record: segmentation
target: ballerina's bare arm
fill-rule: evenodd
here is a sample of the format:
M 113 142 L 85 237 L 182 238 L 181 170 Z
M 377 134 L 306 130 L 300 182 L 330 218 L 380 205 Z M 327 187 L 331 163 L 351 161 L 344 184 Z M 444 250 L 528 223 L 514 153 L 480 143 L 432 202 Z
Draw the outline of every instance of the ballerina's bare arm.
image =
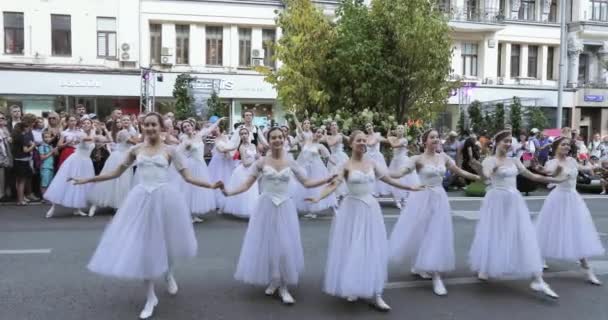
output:
M 304 187 L 309 188 L 313 188 L 321 186 L 330 182 L 335 179 L 339 175 L 333 175 L 323 179 L 315 181 L 308 179 L 303 169 L 294 161 L 290 161 L 289 167 L 290 167 L 296 178 Z
M 523 165 L 519 159 L 512 159 L 514 162 L 520 174 L 525 177 L 531 180 L 542 183 L 560 183 L 565 181 L 569 178 L 567 176 L 558 178 L 556 177 L 549 177 L 536 174 L 535 174 L 530 171 Z M 555 169 L 557 170 L 555 171 L 559 170 L 561 169 Z
M 179 153 L 173 148 L 169 151 L 169 155 L 173 164 L 176 169 L 180 174 L 185 181 L 193 185 L 205 188 L 212 189 L 220 188 L 224 185 L 220 180 L 212 184 L 206 181 L 200 180 L 193 177 L 185 166 L 184 166 Z
M 378 179 L 396 188 L 405 190 L 414 191 L 418 191 L 422 189 L 422 187 L 418 186 L 410 186 L 402 184 L 398 181 L 391 178 L 391 176 L 387 174 L 386 170 L 379 167 L 374 163 L 374 171 L 377 178 Z
M 472 174 L 468 172 L 457 166 L 455 162 L 448 156 L 444 153 L 441 153 L 440 156 L 443 157 L 443 161 L 445 161 L 445 164 L 448 169 L 452 172 L 458 175 L 467 179 L 477 181 L 481 180 L 481 177 L 478 175 Z
M 246 191 L 250 189 L 252 185 L 256 182 L 259 175 L 263 169 L 263 164 L 264 159 L 260 159 L 254 163 L 251 167 L 251 173 L 249 177 L 239 186 L 233 190 L 227 190 L 222 188 L 222 193 L 226 196 L 232 196 L 237 195 Z
M 416 164 L 420 156 L 416 155 L 409 158 L 406 163 L 404 167 L 400 168 L 397 172 L 389 172 L 389 177 L 394 179 L 398 179 L 408 174 L 413 172 L 416 168 Z
M 336 176 L 333 180 L 322 189 L 318 197 L 316 198 L 306 198 L 305 201 L 316 203 L 324 199 L 334 192 L 338 187 L 344 180 L 344 174 L 345 168 L 342 168 L 342 170 L 340 170 L 340 174 Z
M 134 148 L 130 150 L 127 156 L 123 162 L 114 170 L 106 174 L 98 175 L 92 178 L 69 178 L 68 181 L 72 181 L 74 185 L 79 185 L 83 184 L 100 182 L 114 179 L 119 177 L 128 169 L 129 169 L 136 159 L 138 147 L 134 147 Z

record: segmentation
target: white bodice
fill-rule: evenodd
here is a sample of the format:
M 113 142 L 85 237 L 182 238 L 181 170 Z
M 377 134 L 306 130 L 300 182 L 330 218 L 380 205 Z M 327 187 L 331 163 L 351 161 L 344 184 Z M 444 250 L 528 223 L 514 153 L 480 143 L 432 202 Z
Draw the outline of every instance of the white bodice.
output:
M 398 140 L 400 141 L 398 142 L 403 143 L 403 145 L 399 147 L 395 148 L 393 148 L 393 156 L 396 157 L 406 157 L 408 156 L 407 141 L 406 139 L 402 138 Z
M 321 155 L 321 150 L 323 147 L 318 143 L 308 143 L 303 146 L 300 154 L 298 157 L 298 162 L 302 165 L 306 165 L 312 163 L 315 159 L 320 159 Z
M 178 151 L 186 157 L 195 159 L 200 161 L 204 161 L 205 144 L 200 136 L 194 136 L 192 139 L 187 137 L 183 138 L 183 139 L 178 148 Z
M 143 186 L 149 193 L 160 186 L 169 182 L 169 162 L 165 156 L 161 154 L 157 154 L 150 156 L 139 153 L 136 159 L 137 173 L 140 180 L 139 185 Z
M 512 190 L 517 190 L 517 185 L 516 178 L 519 172 L 517 166 L 511 161 L 508 162 L 499 167 L 498 168 L 491 177 L 491 188 L 503 189 Z
M 421 185 L 432 187 L 437 187 L 442 186 L 443 179 L 447 170 L 445 164 L 431 164 L 425 163 L 417 172 Z
M 61 135 L 64 140 L 68 145 L 73 146 L 77 144 L 82 138 L 84 135 L 83 131 L 79 129 L 67 129 L 63 131 L 62 131 Z
M 359 170 L 350 170 L 348 178 L 346 181 L 346 185 L 348 190 L 348 195 L 358 198 L 364 198 L 368 196 L 371 196 L 374 191 L 376 178 L 373 168 L 366 172 Z
M 247 146 L 242 146 L 241 149 L 242 152 L 240 154 L 241 160 L 244 164 L 248 165 L 254 162 L 257 153 L 256 146 L 252 144 L 251 144 Z
M 548 170 L 553 171 L 559 166 L 562 166 L 561 173 L 556 178 L 567 178 L 567 180 L 555 185 L 559 189 L 572 190 L 576 190 L 577 179 L 578 173 L 578 165 L 573 158 L 567 158 L 567 160 L 563 162 L 558 161 L 557 159 L 553 159 L 547 162 L 545 166 Z
M 344 151 L 344 145 L 341 138 L 338 140 L 340 141 L 335 144 L 331 146 L 330 145 L 330 150 L 332 154 L 341 153 L 345 152 Z
M 134 134 L 126 130 L 122 130 L 118 132 L 116 142 L 114 146 L 114 151 L 124 152 L 128 151 L 131 146 L 128 142 L 129 137 L 130 137 Z
M 379 141 L 380 134 L 378 133 L 374 133 L 374 135 L 376 138 L 375 143 L 373 144 L 368 144 L 367 147 L 367 154 L 371 156 L 376 154 L 380 153 L 380 139 Z
M 76 147 L 75 153 L 79 155 L 80 156 L 86 157 L 90 157 L 91 153 L 95 147 L 95 143 L 93 142 L 89 142 L 81 141 Z
M 278 206 L 289 198 L 289 194 L 288 192 L 290 180 L 292 177 L 292 167 L 287 167 L 279 171 L 275 170 L 272 166 L 265 165 L 262 170 L 259 177 L 260 181 L 260 187 L 262 196 L 270 197 L 273 203 Z

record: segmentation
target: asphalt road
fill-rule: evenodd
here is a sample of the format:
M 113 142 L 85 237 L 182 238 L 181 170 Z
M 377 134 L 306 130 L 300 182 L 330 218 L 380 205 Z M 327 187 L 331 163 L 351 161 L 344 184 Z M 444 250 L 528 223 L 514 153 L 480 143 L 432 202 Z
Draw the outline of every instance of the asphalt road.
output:
M 321 288 L 331 219 L 301 220 L 302 237 L 306 262 L 306 270 L 298 287 L 291 290 L 298 303 L 291 307 L 281 305 L 278 299 L 265 297 L 262 288 L 247 286 L 232 279 L 247 221 L 215 216 L 195 226 L 199 245 L 198 257 L 180 264 L 175 272 L 181 290 L 176 297 L 169 296 L 162 281 L 158 281 L 157 292 L 160 302 L 153 319 L 384 319 L 465 320 L 506 319 L 599 320 L 608 318 L 608 257 L 595 258 L 594 267 L 607 286 L 597 287 L 585 283 L 577 264 L 548 261 L 551 268 L 547 271 L 546 280 L 561 297 L 552 301 L 531 291 L 527 281 L 505 281 L 482 284 L 477 282 L 467 266 L 466 257 L 473 235 L 479 200 L 453 199 L 457 271 L 444 275 L 449 293 L 448 297 L 435 297 L 432 292 L 430 281 L 418 280 L 410 276 L 408 266 L 390 265 L 390 277 L 384 298 L 394 309 L 387 314 L 379 313 L 362 302 L 351 303 L 323 294 Z M 26 207 L 0 206 L 0 320 L 136 319 L 145 300 L 143 284 L 137 281 L 119 281 L 98 276 L 87 271 L 86 265 L 111 214 L 107 211 L 100 211 L 100 215 L 93 218 L 72 217 L 68 210 L 60 211 L 55 219 L 43 219 L 47 206 L 35 205 Z M 608 236 L 608 198 L 593 197 L 587 201 L 606 247 Z M 387 229 L 391 229 L 399 212 L 387 204 L 384 208 Z M 539 211 L 543 199 L 533 198 L 527 202 L 532 212 Z

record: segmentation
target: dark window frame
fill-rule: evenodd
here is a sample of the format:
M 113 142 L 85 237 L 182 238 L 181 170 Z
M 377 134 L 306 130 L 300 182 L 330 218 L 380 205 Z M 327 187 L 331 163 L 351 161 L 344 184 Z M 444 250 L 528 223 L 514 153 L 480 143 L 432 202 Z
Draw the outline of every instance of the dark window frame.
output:
M 72 44 L 71 21 L 71 15 L 61 14 L 51 14 L 51 43 L 52 51 L 51 49 L 52 56 L 63 57 L 72 57 Z M 69 25 L 69 30 L 64 29 L 60 29 L 56 25 L 61 23 L 61 21 L 53 21 L 57 18 L 68 18 L 67 22 Z M 66 47 L 61 50 L 57 46 L 63 39 L 63 43 Z
M 205 50 L 206 54 L 205 61 L 206 65 L 213 66 L 223 66 L 223 26 L 205 26 Z
M 25 45 L 24 36 L 24 12 L 13 12 L 7 11 L 3 13 L 3 19 L 4 41 L 4 54 L 11 55 L 24 55 L 24 43 Z M 6 17 L 10 15 L 16 15 L 17 25 L 20 21 L 21 24 L 19 28 L 19 26 L 11 26 L 7 25 L 8 18 Z M 10 35 L 12 35 L 12 39 L 14 40 L 14 46 L 9 45 L 11 39 Z M 8 48 L 14 48 L 9 52 Z
M 118 56 L 118 45 L 117 40 L 118 42 L 116 27 L 116 17 L 97 17 L 97 20 L 102 19 L 113 19 L 115 24 L 115 31 L 109 30 L 97 30 L 97 58 L 112 60 L 117 60 Z M 100 35 L 103 35 L 105 38 L 105 51 L 104 55 L 99 55 L 100 51 L 99 44 Z M 110 37 L 112 34 L 114 38 L 114 55 L 110 54 L 110 42 L 111 44 Z

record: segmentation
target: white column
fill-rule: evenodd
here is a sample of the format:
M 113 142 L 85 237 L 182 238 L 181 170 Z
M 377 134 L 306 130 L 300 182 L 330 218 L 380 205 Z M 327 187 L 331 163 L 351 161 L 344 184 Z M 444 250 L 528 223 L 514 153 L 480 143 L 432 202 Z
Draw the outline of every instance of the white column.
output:
M 578 81 L 578 77 L 579 57 L 582 51 L 583 47 L 581 41 L 575 36 L 577 35 L 571 34 L 568 39 L 568 71 L 569 69 L 568 76 L 568 81 L 567 83 L 569 87 L 576 87 Z
M 171 64 L 175 64 L 176 58 L 175 60 L 176 35 L 175 28 L 175 24 L 171 23 L 163 23 L 161 31 L 161 56 L 162 54 L 162 48 L 168 48 L 170 53 L 169 62 Z
M 523 44 L 521 45 L 520 46 L 520 76 L 523 77 L 528 77 L 528 46 L 527 44 Z
M 497 76 L 498 42 L 493 34 L 492 35 L 484 38 L 480 45 L 484 49 L 482 50 L 483 54 L 481 58 L 482 62 L 481 73 L 479 74 L 480 78 L 496 78 Z
M 549 18 L 550 9 L 551 1 L 553 0 L 540 0 L 539 3 L 541 6 L 540 10 L 541 16 L 541 21 L 546 22 L 547 22 Z
M 191 66 L 201 66 L 205 65 L 206 58 L 205 57 L 205 26 L 203 25 L 191 24 L 190 29 L 189 50 L 189 60 Z
M 454 45 L 452 52 L 452 68 L 454 71 L 454 75 L 459 75 L 463 76 L 464 74 L 462 64 L 462 59 L 461 55 L 463 42 L 455 42 Z
M 143 67 L 150 67 L 150 35 L 149 20 L 143 18 L 140 24 L 140 29 L 141 35 L 139 38 L 139 48 L 140 46 L 139 55 L 139 65 Z
M 521 0 L 511 0 L 511 11 L 510 13 L 511 19 L 517 20 L 518 19 L 518 15 L 521 4 Z
M 603 44 L 602 48 L 598 51 L 598 57 L 600 61 L 600 65 L 608 66 L 608 41 L 604 41 Z M 603 83 L 604 83 L 608 84 L 608 71 L 605 67 L 601 67 L 600 70 L 600 78 L 599 80 Z
M 239 45 L 238 26 L 236 25 L 232 25 L 229 27 L 230 33 L 230 39 L 229 37 L 230 43 L 230 47 L 225 49 L 228 51 L 230 55 L 230 67 L 237 68 L 239 64 Z
M 510 66 L 511 60 L 511 43 L 504 43 L 503 47 L 502 60 L 502 64 L 503 74 L 505 79 L 510 79 L 511 77 L 510 71 L 511 69 L 511 64 Z
M 548 46 L 543 44 L 540 48 L 540 52 L 538 71 L 540 74 L 538 78 L 539 80 L 540 78 L 543 83 L 547 80 L 548 58 Z
M 252 28 L 251 45 L 252 49 L 262 49 L 263 40 L 262 35 L 262 28 Z

